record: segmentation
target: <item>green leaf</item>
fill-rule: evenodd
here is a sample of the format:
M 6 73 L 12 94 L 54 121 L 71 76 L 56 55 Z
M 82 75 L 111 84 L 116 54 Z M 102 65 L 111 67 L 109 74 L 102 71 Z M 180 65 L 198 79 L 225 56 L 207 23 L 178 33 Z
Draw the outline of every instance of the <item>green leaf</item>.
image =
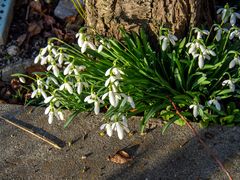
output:
M 68 121 L 64 124 L 64 128 L 66 128 L 72 121 L 81 111 L 79 110 L 80 111 L 76 111 L 70 115 L 70 117 L 66 120 Z

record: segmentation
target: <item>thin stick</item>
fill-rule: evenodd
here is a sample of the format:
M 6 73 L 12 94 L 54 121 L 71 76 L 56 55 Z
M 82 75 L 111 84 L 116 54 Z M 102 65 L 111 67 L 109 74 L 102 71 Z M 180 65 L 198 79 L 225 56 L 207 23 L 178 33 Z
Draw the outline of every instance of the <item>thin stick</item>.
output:
M 57 144 L 47 139 L 46 138 L 46 137 L 39 135 L 41 134 L 36 134 L 35 132 L 31 131 L 31 129 L 26 128 L 26 127 L 16 123 L 8 119 L 1 116 L 0 115 L 0 119 L 2 119 L 8 123 L 13 125 L 18 128 L 24 131 L 29 133 L 34 136 L 46 142 L 54 147 L 58 149 L 61 149 L 61 147 Z
M 180 112 L 177 107 L 175 103 L 168 97 L 168 98 L 175 110 L 177 115 L 183 120 L 192 131 L 197 138 L 200 143 L 202 144 L 209 154 L 215 161 L 225 173 L 229 179 L 230 180 L 232 180 L 232 178 L 228 171 L 226 169 L 217 156 L 208 146 L 202 139 L 201 137 L 195 129 L 188 121 Z

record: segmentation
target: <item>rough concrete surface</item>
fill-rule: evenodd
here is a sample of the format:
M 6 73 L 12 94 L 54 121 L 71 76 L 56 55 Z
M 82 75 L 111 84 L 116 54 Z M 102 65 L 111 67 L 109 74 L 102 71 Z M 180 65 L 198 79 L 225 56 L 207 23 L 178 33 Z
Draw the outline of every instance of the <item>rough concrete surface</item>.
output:
M 17 119 L 31 124 L 39 128 L 66 142 L 66 145 L 60 150 L 54 148 L 50 145 L 11 125 L 0 119 L 0 179 L 110 179 L 192 179 L 228 179 L 225 175 L 197 141 L 190 130 L 186 127 L 171 126 L 167 131 L 165 135 L 161 135 L 160 126 L 143 136 L 139 136 L 139 118 L 132 118 L 129 123 L 134 136 L 123 138 L 125 139 L 121 141 L 117 139 L 116 134 L 111 138 L 99 135 L 99 128 L 101 117 L 86 113 L 81 113 L 65 130 L 63 127 L 64 122 L 56 120 L 51 126 L 47 122 L 47 118 L 44 114 L 44 109 L 40 108 L 27 107 L 12 105 L 0 105 L 0 115 L 12 119 Z M 217 126 L 206 129 L 199 129 L 197 125 L 193 124 L 195 128 L 197 128 L 203 139 L 217 154 L 234 179 L 240 179 L 240 127 L 223 127 Z M 133 157 L 133 160 L 125 164 L 115 164 L 107 160 L 107 156 L 114 155 L 120 149 L 123 149 Z M 73 142 L 70 146 L 68 142 Z

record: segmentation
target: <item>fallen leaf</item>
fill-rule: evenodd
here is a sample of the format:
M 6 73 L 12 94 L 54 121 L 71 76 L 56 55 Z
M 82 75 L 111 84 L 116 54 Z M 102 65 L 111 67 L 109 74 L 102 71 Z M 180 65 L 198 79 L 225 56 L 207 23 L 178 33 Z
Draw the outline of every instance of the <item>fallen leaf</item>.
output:
M 52 27 L 54 28 L 52 29 L 53 33 L 60 39 L 63 39 L 64 35 L 63 31 L 60 29 Z
M 21 46 L 26 39 L 27 38 L 27 34 L 26 33 L 21 35 L 17 38 L 16 42 L 17 40 L 18 46 Z
M 77 19 L 77 15 L 73 15 L 75 16 L 69 16 L 65 18 L 65 20 L 68 24 L 69 23 L 73 24 Z
M 41 1 L 31 1 L 30 4 L 31 9 L 34 11 L 41 13 L 42 11 L 42 6 L 40 2 Z
M 32 65 L 26 68 L 26 71 L 27 75 L 33 76 L 33 73 L 36 72 L 45 72 L 46 71 L 46 67 L 41 65 L 35 64 L 37 65 Z
M 42 25 L 40 21 L 38 22 L 32 22 L 28 24 L 28 32 L 31 37 L 36 35 L 40 33 L 42 30 Z
M 45 23 L 49 26 L 51 26 L 56 23 L 55 19 L 51 16 L 47 15 L 44 15 L 44 19 Z
M 14 89 L 19 89 L 21 84 L 19 80 L 20 79 L 14 78 L 11 80 L 11 87 Z
M 132 160 L 132 159 L 126 151 L 121 150 L 119 151 L 115 154 L 116 155 L 110 156 L 109 155 L 108 160 L 114 163 L 119 164 L 124 164 Z

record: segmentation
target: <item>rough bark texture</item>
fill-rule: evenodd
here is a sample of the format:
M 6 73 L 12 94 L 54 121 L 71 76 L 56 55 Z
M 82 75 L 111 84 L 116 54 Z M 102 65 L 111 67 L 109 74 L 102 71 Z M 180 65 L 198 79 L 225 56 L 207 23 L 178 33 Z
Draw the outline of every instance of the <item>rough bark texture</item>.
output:
M 119 38 L 119 27 L 123 27 L 128 30 L 137 30 L 141 27 L 145 28 L 152 35 L 158 34 L 159 28 L 162 24 L 172 29 L 173 32 L 180 36 L 184 35 L 188 30 L 190 26 L 196 26 L 203 22 L 209 25 L 212 23 L 212 19 L 214 16 L 214 12 L 213 0 L 86 0 L 87 25 L 94 28 L 99 33 L 105 35 L 114 35 Z

